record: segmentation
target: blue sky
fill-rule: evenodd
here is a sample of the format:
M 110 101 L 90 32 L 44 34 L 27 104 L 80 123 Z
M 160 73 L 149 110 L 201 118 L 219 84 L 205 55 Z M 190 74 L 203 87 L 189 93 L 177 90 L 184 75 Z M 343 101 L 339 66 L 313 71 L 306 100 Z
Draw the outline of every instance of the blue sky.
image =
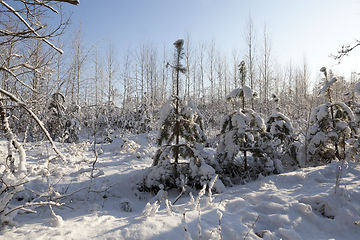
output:
M 189 33 L 192 40 L 195 44 L 213 39 L 221 50 L 231 53 L 234 48 L 241 50 L 245 49 L 243 38 L 245 22 L 250 12 L 260 41 L 263 33 L 263 24 L 266 22 L 275 58 L 282 65 L 286 65 L 290 60 L 295 64 L 301 64 L 305 55 L 311 67 L 312 78 L 316 78 L 319 69 L 323 66 L 334 69 L 335 73 L 348 76 L 351 71 L 360 71 L 360 48 L 355 51 L 339 65 L 327 56 L 336 52 L 341 44 L 353 43 L 355 38 L 360 39 L 360 29 L 358 25 L 360 21 L 360 0 L 354 0 L 251 0 L 184 0 L 180 1 L 168 0 L 80 0 L 80 6 L 65 6 L 66 10 L 72 12 L 74 28 L 81 19 L 86 43 L 92 44 L 102 39 L 104 44 L 110 38 L 117 47 L 120 54 L 130 46 L 135 46 L 143 41 L 151 41 L 161 46 L 165 44 L 171 47 L 173 42 Z

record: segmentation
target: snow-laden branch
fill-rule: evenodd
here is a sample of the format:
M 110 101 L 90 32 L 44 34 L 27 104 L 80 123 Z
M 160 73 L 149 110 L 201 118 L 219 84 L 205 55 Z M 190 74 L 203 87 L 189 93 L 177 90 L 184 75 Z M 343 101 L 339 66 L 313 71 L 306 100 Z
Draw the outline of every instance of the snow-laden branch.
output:
M 9 210 L 4 212 L 4 216 L 6 216 L 12 212 L 23 209 L 25 210 L 26 207 L 39 206 L 46 206 L 48 205 L 57 206 L 59 207 L 65 205 L 65 203 L 48 202 L 38 202 L 34 203 L 26 203 L 26 204 L 15 207 Z
M 348 56 L 349 52 L 350 52 L 357 47 L 360 46 L 360 40 L 356 40 L 356 43 L 353 45 L 352 46 L 348 45 L 343 45 L 336 55 L 331 54 L 330 57 L 331 57 L 336 60 L 340 63 L 342 59 L 344 56 Z
M 330 87 L 337 81 L 337 78 L 335 77 L 330 80 L 331 81 L 326 82 L 325 86 L 323 87 L 322 88 L 318 93 L 318 95 L 324 95 L 328 92 Z
M 8 97 L 13 101 L 15 102 L 20 106 L 24 108 L 37 123 L 41 130 L 42 130 L 52 146 L 53 149 L 63 161 L 67 161 L 66 160 L 62 153 L 58 150 L 53 141 L 49 133 L 44 126 L 44 123 L 29 109 L 25 103 L 18 99 L 12 94 L 5 90 L 0 88 L 0 92 Z
M 25 83 L 18 78 L 16 74 L 9 69 L 3 66 L 1 68 L 0 66 L 0 70 L 3 70 L 9 73 L 11 74 L 9 75 L 12 75 L 19 83 L 28 88 L 34 92 L 36 93 L 40 93 L 29 85 Z

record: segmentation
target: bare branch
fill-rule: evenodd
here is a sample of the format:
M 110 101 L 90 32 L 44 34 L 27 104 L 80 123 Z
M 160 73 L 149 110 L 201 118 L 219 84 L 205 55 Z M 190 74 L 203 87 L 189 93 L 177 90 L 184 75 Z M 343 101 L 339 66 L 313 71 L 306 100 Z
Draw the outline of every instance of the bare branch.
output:
M 84 189 L 89 187 L 90 186 L 87 186 L 83 187 L 74 191 L 74 192 L 68 194 L 55 197 L 51 197 L 52 200 L 57 200 L 63 198 L 68 197 Z M 94 184 L 91 184 L 92 187 Z
M 75 5 L 77 5 L 81 2 L 78 0 L 50 0 L 52 1 L 63 2 Z
M 350 52 L 357 47 L 360 46 L 360 40 L 356 40 L 356 44 L 352 45 L 354 46 L 347 45 L 343 45 L 341 46 L 341 50 L 338 50 L 337 54 L 335 55 L 331 54 L 330 57 L 336 60 L 338 60 L 338 62 L 339 64 L 344 56 L 348 56 L 349 52 Z
M 51 6 L 43 2 L 38 0 L 34 0 L 34 2 L 30 2 L 23 0 L 19 0 L 25 4 L 32 5 L 38 5 L 48 8 L 52 11 L 58 14 L 58 11 Z
M 90 192 L 100 193 L 105 192 L 112 187 L 117 184 L 122 182 L 123 181 L 119 181 L 115 182 L 109 186 L 102 190 L 91 190 Z M 92 185 L 94 185 L 93 183 Z
M 19 83 L 28 88 L 34 92 L 37 93 L 41 93 L 37 91 L 29 85 L 25 83 L 18 78 L 15 73 L 14 73 L 10 70 L 5 67 L 0 67 L 0 71 L 3 70 L 11 74 Z
M 12 212 L 18 210 L 23 209 L 27 207 L 36 206 L 40 206 L 51 205 L 60 207 L 61 206 L 65 205 L 65 203 L 61 203 L 60 205 L 60 203 L 52 202 L 38 202 L 36 203 L 27 203 L 23 205 L 18 206 L 9 210 L 4 213 L 4 216 L 6 216 Z
M 0 1 L 0 3 L 4 6 L 16 16 L 31 32 L 36 36 L 40 38 L 51 47 L 53 48 L 60 53 L 63 54 L 63 50 L 62 50 L 59 48 L 58 48 L 49 41 L 41 36 L 37 31 L 32 28 L 29 24 L 14 8 L 9 5 L 4 1 Z

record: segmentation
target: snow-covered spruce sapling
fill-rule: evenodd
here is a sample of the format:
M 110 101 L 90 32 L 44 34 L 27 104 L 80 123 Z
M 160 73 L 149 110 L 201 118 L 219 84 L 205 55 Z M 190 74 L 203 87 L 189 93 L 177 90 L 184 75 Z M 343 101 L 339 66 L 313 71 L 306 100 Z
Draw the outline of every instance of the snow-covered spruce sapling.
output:
M 174 101 L 175 99 L 175 126 L 174 124 L 175 130 L 174 128 L 175 142 L 176 146 L 174 149 L 175 160 L 174 169 L 175 169 L 174 173 L 175 179 L 176 179 L 178 175 L 177 166 L 178 168 L 179 150 L 179 139 L 180 133 L 179 104 L 180 99 L 179 90 L 179 74 L 180 72 L 184 73 L 186 70 L 182 65 L 180 62 L 184 55 L 184 49 L 183 47 L 184 43 L 183 39 L 178 39 L 174 44 L 176 50 L 175 51 L 176 64 L 175 64 L 174 68 L 176 71 L 176 95 Z
M 46 125 L 50 135 L 54 140 L 59 137 L 62 137 L 64 130 L 64 124 L 65 110 L 66 110 L 64 106 L 65 101 L 65 97 L 61 92 L 57 92 L 52 95 L 49 105 L 48 109 L 49 111 L 49 116 L 50 116 L 46 123 Z
M 357 102 L 358 98 L 355 96 L 357 92 L 355 91 L 358 90 L 359 92 L 360 88 L 360 82 L 356 84 L 355 83 L 354 89 L 351 90 L 344 94 L 345 102 L 345 104 L 354 112 L 355 116 L 357 112 L 360 116 L 360 112 L 359 110 L 360 106 Z M 359 87 L 359 89 L 356 88 Z
M 153 166 L 145 181 L 146 185 L 145 188 L 157 191 L 159 184 L 163 184 L 166 189 L 173 188 L 177 188 L 181 186 L 181 175 L 185 175 L 188 179 L 187 183 L 192 186 L 198 187 L 211 180 L 212 177 L 215 176 L 215 171 L 207 164 L 207 160 L 204 156 L 203 148 L 202 144 L 206 142 L 206 137 L 203 128 L 203 117 L 196 105 L 190 102 L 181 101 L 179 94 L 179 73 L 185 71 L 180 62 L 183 55 L 183 40 L 179 40 L 174 43 L 175 47 L 175 66 L 171 66 L 176 70 L 176 95 L 172 96 L 170 100 L 160 109 L 159 130 L 155 138 L 157 145 L 160 147 L 154 157 Z M 183 161 L 179 162 L 181 156 Z
M 347 160 L 354 160 L 359 162 L 360 160 L 360 139 L 358 135 L 354 137 L 353 137 L 348 141 L 349 145 L 349 147 L 347 150 Z M 357 104 L 354 100 L 354 103 L 350 106 L 354 108 L 353 112 L 355 119 L 355 128 L 358 132 L 359 131 L 360 125 L 360 111 L 359 104 Z M 358 94 L 356 95 L 360 95 L 360 82 L 359 82 L 355 84 L 353 91 L 353 95 Z M 353 99 L 355 99 L 355 96 L 353 96 Z
M 236 103 L 238 98 L 241 98 L 242 102 L 242 110 L 245 111 L 245 99 L 251 99 L 253 98 L 253 94 L 251 89 L 247 86 L 245 86 L 246 70 L 246 65 L 245 61 L 243 61 L 238 65 L 239 69 L 241 84 L 241 88 L 234 89 L 226 98 L 229 101 L 234 101 L 234 107 L 239 105 Z M 234 111 L 228 115 L 221 121 L 221 125 L 222 129 L 221 134 L 224 134 L 226 130 L 225 130 L 224 126 L 228 124 L 232 117 L 236 112 L 235 108 Z M 247 169 L 247 150 L 245 149 L 243 150 L 244 158 L 244 167 L 246 171 Z M 222 157 L 223 157 L 222 153 L 218 153 L 221 155 L 217 155 L 217 158 Z M 230 156 L 231 160 L 237 155 L 237 152 L 234 156 Z M 222 141 L 219 145 L 220 146 L 226 142 Z M 231 130 L 231 125 L 230 127 L 231 123 L 229 126 L 230 128 L 227 130 Z M 223 162 L 223 159 L 221 159 L 220 162 Z M 230 146 L 234 148 L 236 147 L 234 146 Z M 231 117 L 227 119 L 226 120 L 227 117 Z M 235 149 L 233 151 L 235 154 Z M 236 144 L 235 141 L 234 144 Z
M 203 130 L 202 117 L 201 113 L 193 103 L 187 103 L 179 100 L 179 113 L 176 115 L 174 99 L 163 106 L 160 111 L 159 130 L 155 138 L 158 146 L 160 146 L 154 157 L 153 167 L 146 180 L 148 189 L 158 186 L 161 182 L 167 188 L 180 187 L 181 183 L 181 174 L 189 178 L 188 183 L 197 185 L 202 183 L 197 183 L 198 179 L 202 179 L 199 175 L 201 166 L 207 167 L 201 144 L 206 142 L 206 137 Z M 184 160 L 179 165 L 179 156 Z M 180 138 L 177 144 L 177 138 Z M 213 176 L 209 176 L 209 180 Z
M 352 155 L 349 151 L 357 138 L 356 131 L 356 119 L 352 111 L 345 103 L 339 102 L 333 102 L 331 96 L 331 87 L 336 82 L 336 78 L 329 80 L 331 81 L 326 80 L 325 84 L 318 94 L 326 95 L 329 101 L 313 109 L 309 119 L 311 125 L 307 133 L 306 139 L 308 143 L 307 151 L 308 159 L 314 165 L 318 164 L 325 161 L 330 161 L 336 157 L 336 158 L 344 160 L 345 158 L 349 159 Z M 325 66 L 321 70 L 324 74 L 327 80 L 327 72 Z
M 244 109 L 240 109 L 232 111 L 222 119 L 220 124 L 221 128 L 220 134 L 220 139 L 215 158 L 219 164 L 220 168 L 216 168 L 222 177 L 226 176 L 235 177 L 239 175 L 242 170 L 239 169 L 243 168 L 246 172 L 248 169 L 247 156 L 247 152 L 251 152 L 254 158 L 263 158 L 267 154 L 271 153 L 272 151 L 270 143 L 271 135 L 266 131 L 266 127 L 262 118 L 254 111 L 246 108 L 245 100 L 254 98 L 257 95 L 249 87 L 245 85 L 244 77 L 242 77 L 242 84 L 243 84 L 242 88 L 234 89 L 227 97 L 228 101 L 238 98 L 242 99 Z M 239 165 L 235 158 L 241 150 L 244 155 L 243 167 Z M 240 65 L 240 70 L 241 76 L 244 76 L 245 72 L 245 65 L 243 61 Z
M 295 145 L 293 144 L 296 139 L 296 135 L 294 134 L 294 130 L 291 123 L 290 119 L 282 113 L 279 104 L 280 99 L 278 98 L 276 94 L 272 94 L 272 99 L 274 103 L 274 109 L 271 115 L 267 117 L 265 121 L 266 127 L 266 131 L 270 133 L 272 137 L 273 157 L 275 159 L 283 159 L 285 156 L 287 154 L 295 160 L 297 156 L 297 150 Z
M 263 158 L 267 155 L 271 155 L 273 151 L 270 142 L 272 137 L 270 133 L 266 132 L 266 127 L 264 121 L 257 113 L 250 109 L 234 111 L 230 113 L 222 119 L 221 124 L 220 140 L 215 157 L 220 166 L 221 175 L 226 175 L 234 177 L 238 174 L 240 174 L 239 170 L 243 168 L 245 169 L 245 162 L 241 167 L 235 158 L 240 151 L 247 151 L 252 153 L 252 157 L 256 159 Z
M 63 134 L 63 140 L 67 143 L 77 143 L 79 139 L 80 122 L 76 119 L 79 119 L 81 114 L 81 108 L 78 104 L 72 103 L 67 109 L 67 119 L 65 122 L 64 126 L 65 130 Z
M 186 70 L 180 62 L 184 55 L 184 39 L 180 39 L 174 42 L 175 50 L 175 65 L 173 66 L 167 63 L 166 67 L 171 66 L 176 72 L 176 94 L 173 98 L 173 106 L 169 104 L 161 109 L 161 117 L 159 122 L 159 126 L 160 130 L 157 136 L 157 144 L 161 147 L 163 140 L 167 141 L 167 144 L 171 143 L 175 137 L 175 145 L 173 149 L 174 157 L 175 161 L 173 165 L 174 167 L 174 177 L 175 183 L 178 176 L 179 151 L 180 125 L 179 107 L 180 103 L 179 88 L 179 74 L 180 72 L 184 73 Z M 155 157 L 154 161 L 154 165 L 157 165 L 156 161 L 160 160 Z M 172 118 L 168 118 L 172 115 Z M 168 132 L 172 130 L 172 133 Z

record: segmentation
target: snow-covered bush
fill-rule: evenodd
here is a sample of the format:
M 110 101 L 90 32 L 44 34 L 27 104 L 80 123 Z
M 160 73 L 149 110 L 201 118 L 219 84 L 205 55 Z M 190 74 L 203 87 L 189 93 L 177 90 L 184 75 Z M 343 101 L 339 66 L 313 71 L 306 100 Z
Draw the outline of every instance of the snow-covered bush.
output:
M 148 150 L 134 141 L 126 138 L 123 138 L 121 142 L 120 140 L 120 146 L 117 146 L 114 150 L 113 148 L 114 153 L 118 155 L 125 154 L 129 154 L 133 155 L 137 158 L 141 158 L 146 156 L 150 154 L 149 153 Z
M 230 162 L 233 162 L 235 158 L 241 150 L 259 152 L 254 148 L 262 146 L 261 137 L 267 135 L 270 140 L 270 136 L 265 132 L 266 127 L 261 117 L 257 113 L 252 110 L 246 109 L 248 110 L 242 110 L 234 111 L 229 114 L 222 119 L 221 124 L 220 141 L 217 149 L 217 153 L 216 158 L 222 167 L 230 164 Z
M 360 161 L 360 139 L 358 135 L 358 133 L 360 125 L 360 105 L 356 102 L 357 98 L 354 96 L 355 94 L 360 95 L 360 82 L 359 82 L 355 84 L 352 94 L 349 94 L 349 101 L 346 102 L 346 104 L 352 111 L 353 109 L 354 118 L 354 122 L 351 123 L 351 126 L 354 131 L 350 139 L 348 139 L 347 143 L 348 147 L 346 152 L 346 156 L 347 160 L 351 160 Z
M 75 160 L 75 158 L 77 162 L 78 160 L 86 162 L 89 160 L 88 156 L 86 156 L 86 151 L 87 151 L 91 148 L 91 144 L 89 141 L 85 141 L 87 142 L 73 143 L 69 144 L 65 146 L 64 147 L 64 152 L 65 152 L 70 163 L 73 163 Z
M 132 201 L 126 198 L 123 198 L 120 202 L 119 207 L 121 211 L 126 212 L 131 212 L 135 211 L 135 209 L 134 205 Z

